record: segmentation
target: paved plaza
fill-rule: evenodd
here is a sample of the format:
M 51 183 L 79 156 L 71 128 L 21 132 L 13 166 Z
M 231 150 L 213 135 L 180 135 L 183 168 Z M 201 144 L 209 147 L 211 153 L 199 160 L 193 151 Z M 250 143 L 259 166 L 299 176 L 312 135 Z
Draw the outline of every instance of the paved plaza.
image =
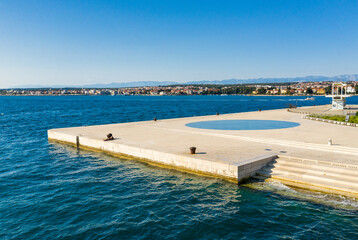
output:
M 335 125 L 327 123 L 303 119 L 301 114 L 289 112 L 285 109 L 228 114 L 174 119 L 116 124 L 69 128 L 49 130 L 73 136 L 79 136 L 101 141 L 108 133 L 112 133 L 115 138 L 111 143 L 136 147 L 184 156 L 217 162 L 234 163 L 234 164 L 263 155 L 276 154 L 285 156 L 305 158 L 324 161 L 330 161 L 349 164 L 358 164 L 358 143 L 356 139 L 358 135 L 358 128 L 354 127 Z M 288 121 L 300 124 L 291 128 L 264 130 L 216 130 L 193 128 L 185 125 L 189 123 L 216 120 L 240 120 L 238 119 L 273 120 Z M 198 154 L 190 155 L 188 150 L 192 146 L 196 147 Z M 329 137 L 333 142 L 332 146 L 328 145 Z M 320 105 L 319 109 L 326 107 Z M 308 106 L 308 110 L 313 108 Z

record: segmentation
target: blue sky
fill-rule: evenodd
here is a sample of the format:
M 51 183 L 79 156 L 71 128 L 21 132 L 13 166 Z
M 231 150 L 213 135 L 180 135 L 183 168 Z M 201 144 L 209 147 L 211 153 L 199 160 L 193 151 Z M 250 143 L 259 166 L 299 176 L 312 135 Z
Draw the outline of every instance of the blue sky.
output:
M 289 0 L 205 1 L 184 0 L 142 1 L 110 1 L 0 0 L 0 88 L 12 86 L 33 84 L 52 85 L 56 84 L 75 85 L 94 83 L 127 82 L 134 81 L 174 81 L 181 82 L 199 80 L 218 80 L 232 78 L 280 77 L 291 77 L 311 75 L 323 75 L 327 76 L 358 73 L 358 1 L 354 0 L 325 1 L 307 0 Z

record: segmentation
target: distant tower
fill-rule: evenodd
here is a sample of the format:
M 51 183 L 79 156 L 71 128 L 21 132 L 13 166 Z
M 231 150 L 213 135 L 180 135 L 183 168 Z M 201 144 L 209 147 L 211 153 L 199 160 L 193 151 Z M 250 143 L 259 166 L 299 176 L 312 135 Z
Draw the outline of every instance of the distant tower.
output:
M 343 109 L 345 108 L 346 104 L 346 99 L 347 97 L 351 97 L 351 95 L 347 95 L 347 84 L 345 84 L 341 82 L 333 82 L 332 85 L 332 94 L 327 96 L 328 97 L 332 97 L 332 110 Z

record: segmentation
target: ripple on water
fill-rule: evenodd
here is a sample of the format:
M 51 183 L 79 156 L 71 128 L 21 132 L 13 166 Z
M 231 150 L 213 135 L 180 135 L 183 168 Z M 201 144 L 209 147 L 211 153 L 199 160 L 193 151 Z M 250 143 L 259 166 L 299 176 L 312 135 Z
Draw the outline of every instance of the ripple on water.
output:
M 270 182 L 254 182 L 244 185 L 247 187 L 259 190 L 267 191 L 279 194 L 281 196 L 289 197 L 302 200 L 309 201 L 315 203 L 322 204 L 336 208 L 339 208 L 349 210 L 358 210 L 358 199 L 351 197 L 332 194 L 328 194 L 324 193 L 310 191 L 301 189 L 297 189 L 289 187 L 280 182 L 276 181 Z
M 275 239 L 279 238 L 292 239 L 310 238 L 315 239 L 353 239 L 358 238 L 356 231 L 358 227 L 357 204 L 354 199 L 296 191 L 278 183 L 268 184 L 253 184 L 249 187 L 240 186 L 218 179 L 192 175 L 168 169 L 162 169 L 143 163 L 75 149 L 64 145 L 47 142 L 46 130 L 52 128 L 78 126 L 86 124 L 99 124 L 152 119 L 154 114 L 159 119 L 211 114 L 218 112 L 223 113 L 262 109 L 271 109 L 283 107 L 295 98 L 267 98 L 235 96 L 207 97 L 165 97 L 161 98 L 131 97 L 60 97 L 0 98 L 1 112 L 5 114 L 0 119 L 0 230 L 0 239 L 177 239 Z M 323 104 L 327 99 L 318 97 L 313 102 L 303 101 L 302 104 Z

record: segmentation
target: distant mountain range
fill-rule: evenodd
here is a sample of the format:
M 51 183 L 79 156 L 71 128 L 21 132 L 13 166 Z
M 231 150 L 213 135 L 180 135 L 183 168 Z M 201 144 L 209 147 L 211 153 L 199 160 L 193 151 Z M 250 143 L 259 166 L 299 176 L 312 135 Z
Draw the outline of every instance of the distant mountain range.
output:
M 100 84 L 78 85 L 27 85 L 12 87 L 15 88 L 115 88 L 132 87 L 155 86 L 183 85 L 204 84 L 222 85 L 243 84 L 261 84 L 274 83 L 297 82 L 309 82 L 332 81 L 358 81 L 358 74 L 352 74 L 350 75 L 340 75 L 331 77 L 321 76 L 312 76 L 289 78 L 264 78 L 242 79 L 236 79 L 216 80 L 208 81 L 210 80 L 183 82 L 183 83 L 168 81 L 150 81 L 130 82 L 118 83 Z

